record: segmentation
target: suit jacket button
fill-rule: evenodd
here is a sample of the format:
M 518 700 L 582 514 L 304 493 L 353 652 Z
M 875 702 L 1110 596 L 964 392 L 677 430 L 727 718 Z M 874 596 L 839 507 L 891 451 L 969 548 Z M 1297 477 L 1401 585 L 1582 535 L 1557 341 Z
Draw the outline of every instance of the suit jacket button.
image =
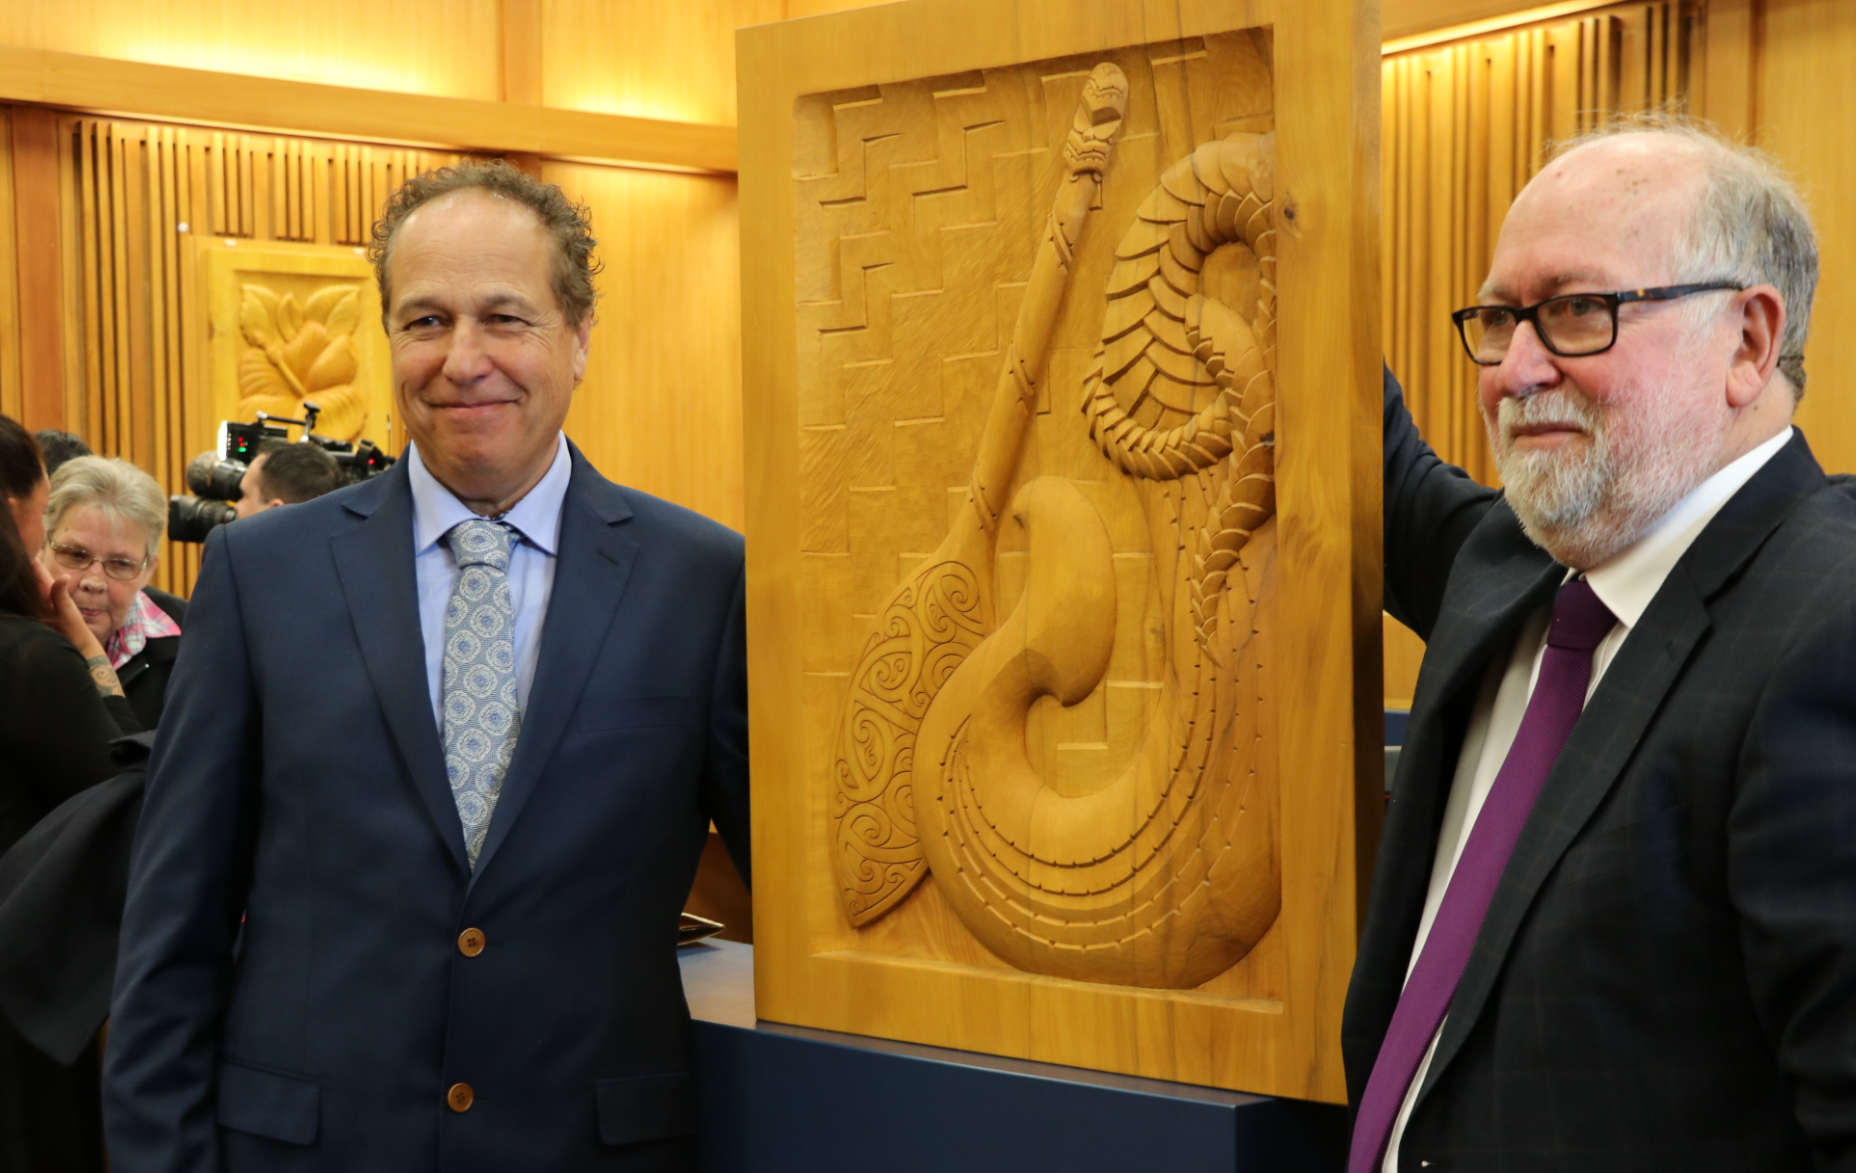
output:
M 474 1103 L 474 1092 L 468 1084 L 460 1082 L 452 1085 L 447 1094 L 446 1101 L 451 1110 L 457 1113 L 462 1113 L 468 1111 Z
M 457 942 L 460 953 L 467 957 L 475 957 L 482 953 L 486 945 L 486 938 L 484 933 L 476 928 L 468 928 L 459 935 Z

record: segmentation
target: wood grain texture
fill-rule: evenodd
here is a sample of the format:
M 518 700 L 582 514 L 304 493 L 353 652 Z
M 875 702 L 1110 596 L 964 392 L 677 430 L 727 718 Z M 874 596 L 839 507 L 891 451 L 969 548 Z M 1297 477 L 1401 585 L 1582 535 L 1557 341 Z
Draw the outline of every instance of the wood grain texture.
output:
M 1832 0 L 1769 0 L 1764 4 L 1757 95 L 1759 145 L 1774 154 L 1796 179 L 1817 221 L 1821 271 L 1806 358 L 1808 389 L 1796 419 L 1821 463 L 1830 472 L 1856 472 L 1856 403 L 1849 385 L 1856 368 L 1856 251 L 1856 212 L 1846 195 L 1856 183 L 1856 153 L 1851 150 L 1851 131 L 1856 123 L 1856 6 Z
M 727 126 L 518 105 L 495 100 L 401 93 L 120 60 L 0 45 L 0 100 L 244 128 L 270 128 L 389 143 L 432 144 L 478 151 L 520 151 L 724 172 L 734 168 L 734 131 Z M 501 76 L 499 60 L 491 76 Z
M 545 105 L 544 75 L 546 71 L 543 38 L 544 5 L 541 0 L 499 0 L 499 22 L 502 77 L 499 97 L 505 102 L 533 106 Z
M 742 526 L 742 451 L 739 271 L 735 186 L 730 180 L 547 162 L 543 176 L 589 207 L 605 270 L 597 280 L 601 291 L 586 377 L 575 396 L 565 430 L 607 477 L 694 509 L 739 530 Z
M 741 33 L 744 344 L 747 392 L 751 714 L 756 789 L 757 997 L 762 1017 L 1140 1074 L 1332 1100 L 1343 1097 L 1336 1030 L 1353 947 L 1364 849 L 1355 832 L 1362 792 L 1378 800 L 1379 768 L 1355 782 L 1361 733 L 1377 761 L 1379 676 L 1376 229 L 1377 29 L 1353 5 L 984 3 L 945 0 L 864 9 Z M 840 907 L 829 806 L 832 755 L 854 655 L 887 593 L 976 501 L 993 501 L 992 478 L 971 447 L 994 403 L 1026 403 L 1025 456 L 1000 495 L 1018 517 L 1046 517 L 1074 553 L 1097 515 L 1109 520 L 1102 589 L 1073 605 L 1046 603 L 1051 622 L 1115 629 L 1107 674 L 1129 685 L 1039 707 L 1020 735 L 1035 768 L 1060 774 L 1048 801 L 1098 790 L 1148 722 L 1148 682 L 1166 684 L 1170 647 L 1189 657 L 1197 635 L 1171 567 L 1193 565 L 1194 545 L 1155 560 L 1137 489 L 1105 460 L 1080 411 L 1116 245 L 1167 169 L 1205 140 L 1275 129 L 1277 209 L 1293 221 L 1281 248 L 1275 551 L 1245 569 L 1246 590 L 1269 602 L 1248 637 L 1268 683 L 1245 709 L 1265 747 L 1253 760 L 1284 784 L 1280 815 L 1259 804 L 1281 854 L 1280 913 L 1242 962 L 1195 989 L 1153 989 L 1083 980 L 989 948 L 937 872 L 891 912 L 859 930 Z M 1061 169 L 1057 156 L 1085 75 L 1110 59 L 1131 78 L 1135 101 L 1093 225 L 1076 246 L 1075 300 L 1057 318 L 1045 383 L 1016 323 L 1042 286 L 1025 283 Z M 1078 585 L 1062 574 L 1040 587 L 1037 546 L 998 511 L 997 610 Z M 1240 110 L 1245 87 L 1221 67 L 1219 33 L 1270 24 L 1271 104 Z M 1218 394 L 1187 346 L 1180 370 L 1187 418 Z M 1230 269 L 1232 305 L 1256 298 L 1255 258 Z M 1166 415 L 1133 391 L 1124 406 L 1151 429 Z M 1337 303 L 1363 307 L 1352 319 L 1318 312 Z M 1151 590 L 1183 610 L 1144 608 Z M 1148 642 L 1171 623 L 1180 643 Z M 1191 517 L 1190 497 L 1160 495 Z
M 782 0 L 680 0 L 674 3 L 612 3 L 608 0 L 551 0 L 543 6 L 542 55 L 546 63 L 544 101 L 548 106 L 656 119 L 734 125 L 736 109 L 734 35 L 738 27 L 780 20 L 786 13 Z
M 65 427 L 66 417 L 64 371 L 66 340 L 63 288 L 65 270 L 59 196 L 61 158 L 55 113 L 45 110 L 15 107 L 10 113 L 13 216 L 8 218 L 16 277 L 16 401 L 21 422 L 33 430 Z
M 178 0 L 69 0 L 58 4 L 17 3 L 0 6 L 0 45 L 202 70 L 236 69 L 257 78 L 281 78 L 371 89 L 488 100 L 499 98 L 498 0 L 322 0 L 316 4 L 282 5 L 261 0 L 220 0 L 209 5 Z

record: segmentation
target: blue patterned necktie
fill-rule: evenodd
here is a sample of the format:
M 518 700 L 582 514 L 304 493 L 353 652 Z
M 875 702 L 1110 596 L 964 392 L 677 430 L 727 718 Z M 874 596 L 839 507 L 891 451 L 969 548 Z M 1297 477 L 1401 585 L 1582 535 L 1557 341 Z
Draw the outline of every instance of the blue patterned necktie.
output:
M 445 538 L 457 561 L 458 575 L 445 613 L 442 685 L 443 737 L 447 772 L 462 825 L 468 860 L 473 869 L 484 843 L 504 777 L 513 756 L 520 725 L 513 637 L 515 614 L 507 572 L 515 535 L 506 524 L 475 518 L 452 527 Z

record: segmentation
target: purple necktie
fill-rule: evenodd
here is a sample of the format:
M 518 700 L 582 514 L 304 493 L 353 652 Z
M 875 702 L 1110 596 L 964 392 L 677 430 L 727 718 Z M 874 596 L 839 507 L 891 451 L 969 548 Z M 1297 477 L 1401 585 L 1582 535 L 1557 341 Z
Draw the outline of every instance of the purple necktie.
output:
M 1584 707 L 1592 668 L 1592 652 L 1617 622 L 1584 578 L 1559 587 L 1536 684 L 1513 742 L 1470 833 L 1418 959 L 1405 985 L 1361 1101 L 1352 1138 L 1348 1173 L 1379 1173 L 1394 1122 L 1422 1060 L 1446 1015 L 1497 886 L 1542 787 Z

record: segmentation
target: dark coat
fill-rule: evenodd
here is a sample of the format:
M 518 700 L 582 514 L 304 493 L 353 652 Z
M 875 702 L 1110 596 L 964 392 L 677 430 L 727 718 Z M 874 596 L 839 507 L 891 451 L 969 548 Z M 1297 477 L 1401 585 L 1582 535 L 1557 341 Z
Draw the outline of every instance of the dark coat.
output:
M 1400 1170 L 1728 1172 L 1856 1168 L 1856 588 L 1856 500 L 1824 475 L 1798 434 L 1716 514 L 1679 562 L 1608 668 L 1544 787 L 1494 896 L 1403 1138 Z M 1388 373 L 1385 403 L 1386 607 L 1428 641 L 1383 836 L 1342 1035 L 1350 1088 L 1357 1104 L 1398 1000 L 1430 879 L 1439 826 L 1474 698 L 1491 658 L 1506 658 L 1526 617 L 1550 600 L 1565 570 L 1528 541 L 1503 498 L 1441 463 L 1418 436 Z
M 743 546 L 740 536 L 679 507 L 606 482 L 574 449 L 552 592 L 513 763 L 475 870 L 470 870 L 430 700 L 412 560 L 412 500 L 404 463 L 363 484 L 213 531 L 150 772 L 125 913 L 105 1079 L 107 1129 L 116 1173 L 245 1173 L 250 1170 L 639 1171 L 690 1168 L 695 1127 L 690 1035 L 675 949 L 680 916 L 712 818 L 746 872 L 747 800 Z M 474 1090 L 467 1112 L 447 1106 L 455 1084 Z M 488 946 L 466 955 L 459 936 L 479 929 Z
M 73 1064 L 93 1041 L 108 1014 L 132 843 L 143 799 L 146 763 L 154 734 L 142 733 L 116 741 L 111 756 L 119 774 L 64 801 L 0 858 L 0 1012 L 21 1036 L 58 1064 Z
M 108 747 L 122 733 L 140 730 L 135 714 L 123 697 L 100 698 L 81 655 L 58 633 L 33 619 L 0 615 L 0 854 L 11 848 L 115 771 Z M 95 1025 L 74 1050 L 54 1061 L 34 1045 L 38 1038 L 13 1026 L 24 1020 L 19 991 L 42 991 L 57 977 L 37 970 L 39 941 L 31 928 L 0 912 L 0 1173 L 86 1173 L 102 1169 L 95 1052 L 87 1046 Z
M 140 651 L 117 669 L 118 679 L 130 704 L 144 729 L 156 728 L 164 708 L 167 689 L 181 640 L 181 636 L 166 636 L 149 639 Z M 143 592 L 179 626 L 184 628 L 188 604 L 182 598 L 149 586 Z

